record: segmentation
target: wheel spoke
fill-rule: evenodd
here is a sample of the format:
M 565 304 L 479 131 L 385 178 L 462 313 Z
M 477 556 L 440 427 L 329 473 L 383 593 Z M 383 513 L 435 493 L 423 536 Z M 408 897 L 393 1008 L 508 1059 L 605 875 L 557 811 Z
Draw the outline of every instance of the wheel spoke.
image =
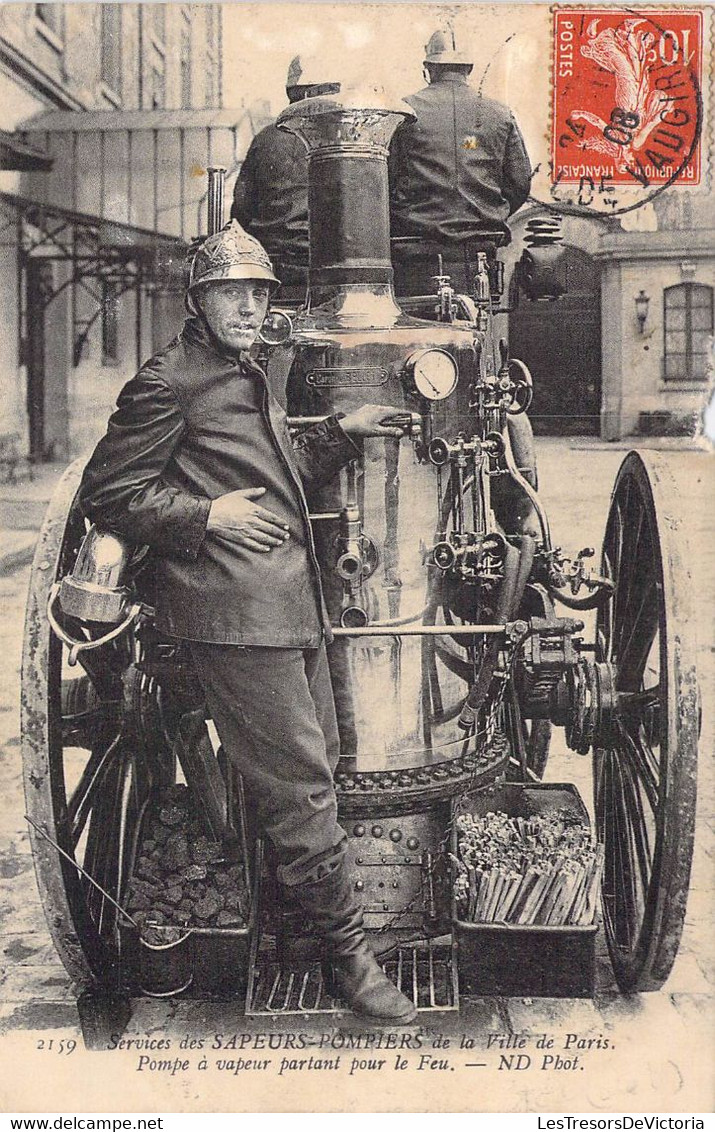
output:
M 634 586 L 641 581 L 641 571 L 644 565 L 649 569 L 652 562 L 652 553 L 647 553 L 650 549 L 650 536 L 646 547 L 641 545 L 641 537 L 646 514 L 640 505 L 635 525 L 631 522 L 626 525 L 627 537 L 627 549 L 624 542 L 622 562 L 626 561 L 628 565 L 627 584 L 623 597 L 625 611 L 629 611 L 634 594 Z
M 597 616 L 597 625 L 596 630 L 598 655 L 604 660 L 612 660 L 614 595 L 612 596 L 609 601 L 599 608 Z M 613 566 L 608 550 L 604 546 L 603 559 L 603 575 L 611 580 L 615 577 Z
M 649 555 L 636 554 L 637 545 L 634 541 L 635 532 L 629 523 L 625 523 L 618 561 L 615 565 L 615 587 L 613 618 L 614 624 L 613 653 L 617 656 L 625 627 L 629 622 L 632 610 L 631 606 L 635 584 L 641 581 L 643 569 L 649 570 Z
M 622 630 L 619 635 L 620 640 L 615 643 L 614 651 L 618 669 L 618 687 L 640 688 L 646 662 L 656 639 L 659 627 L 660 594 L 658 585 L 649 578 L 636 605 L 627 605 Z
M 113 736 L 108 745 L 103 745 L 93 751 L 84 768 L 79 780 L 68 801 L 68 814 L 72 843 L 76 847 L 81 837 L 91 810 L 102 787 L 108 770 L 117 752 L 122 736 L 121 730 Z
M 629 763 L 624 762 L 620 764 L 621 778 L 624 788 L 624 798 L 628 815 L 631 838 L 631 842 L 639 868 L 641 885 L 641 894 L 642 918 L 644 914 L 652 872 L 652 853 L 646 817 L 643 809 L 640 780 L 636 778 Z
M 622 785 L 622 778 L 616 752 L 609 750 L 610 784 L 611 782 L 610 797 L 614 835 L 613 841 L 615 890 L 614 895 L 614 914 L 616 938 L 619 945 L 631 951 L 635 944 L 638 932 L 636 909 L 637 898 L 634 875 L 629 850 L 628 821 Z
M 83 866 L 92 878 L 115 899 L 120 902 L 130 855 L 129 839 L 139 812 L 134 786 L 133 763 L 130 755 L 124 750 L 121 759 L 115 759 L 105 778 L 103 788 L 91 813 L 88 830 L 87 844 Z M 86 901 L 97 931 L 101 937 L 109 938 L 114 930 L 116 911 L 97 888 L 85 881 Z
M 619 721 L 618 730 L 622 740 L 621 751 L 630 764 L 634 773 L 643 786 L 648 802 L 654 814 L 658 813 L 660 767 L 653 751 L 645 745 L 639 731 L 636 736 L 624 725 L 623 721 Z
M 615 943 L 620 946 L 618 923 L 618 896 L 620 881 L 617 866 L 618 842 L 615 829 L 611 763 L 613 754 L 607 750 L 601 752 L 599 806 L 601 838 L 604 845 L 604 870 L 602 888 L 604 913 L 608 928 L 608 933 Z

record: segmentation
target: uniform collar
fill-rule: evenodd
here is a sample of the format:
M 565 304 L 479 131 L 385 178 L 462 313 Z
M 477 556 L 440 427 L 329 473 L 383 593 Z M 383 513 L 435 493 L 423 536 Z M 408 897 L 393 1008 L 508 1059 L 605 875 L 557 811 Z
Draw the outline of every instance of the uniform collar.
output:
M 233 365 L 244 367 L 262 375 L 262 371 L 247 351 L 241 351 L 238 356 L 225 350 L 214 336 L 210 332 L 203 319 L 196 315 L 185 320 L 181 336 L 183 340 L 193 345 L 199 345 L 210 351 L 223 361 L 229 362 Z
M 454 73 L 444 75 L 436 79 L 428 85 L 431 86 L 435 86 L 441 83 L 453 83 L 457 84 L 468 85 L 468 76 Z

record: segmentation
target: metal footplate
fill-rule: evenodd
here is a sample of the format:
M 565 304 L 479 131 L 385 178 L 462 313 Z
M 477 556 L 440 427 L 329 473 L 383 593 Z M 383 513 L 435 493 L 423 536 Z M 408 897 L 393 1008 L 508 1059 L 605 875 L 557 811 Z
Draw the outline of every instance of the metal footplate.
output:
M 274 1016 L 331 1014 L 344 1012 L 347 1007 L 330 996 L 325 987 L 319 963 L 293 963 L 290 970 L 280 965 L 274 957 L 257 955 L 249 975 L 245 1012 L 247 1016 Z M 400 946 L 382 965 L 386 974 L 415 1005 L 420 1012 L 458 1011 L 459 1005 L 457 970 L 452 944 L 427 940 Z

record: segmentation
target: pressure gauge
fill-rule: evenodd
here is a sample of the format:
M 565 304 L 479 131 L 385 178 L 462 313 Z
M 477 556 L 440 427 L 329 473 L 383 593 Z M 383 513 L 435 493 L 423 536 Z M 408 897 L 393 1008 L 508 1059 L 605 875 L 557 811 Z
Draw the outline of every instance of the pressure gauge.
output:
M 452 393 L 457 385 L 458 373 L 457 363 L 446 350 L 435 348 L 418 350 L 410 356 L 405 363 L 404 376 L 413 389 L 422 397 L 431 401 L 441 401 Z

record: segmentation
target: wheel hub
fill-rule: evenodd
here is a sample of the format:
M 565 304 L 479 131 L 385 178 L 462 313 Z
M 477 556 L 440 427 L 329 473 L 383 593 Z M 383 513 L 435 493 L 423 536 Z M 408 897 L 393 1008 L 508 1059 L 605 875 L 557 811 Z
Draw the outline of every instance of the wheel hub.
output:
M 577 664 L 568 669 L 554 690 L 551 701 L 551 721 L 565 727 L 565 738 L 570 749 L 586 756 L 592 748 L 606 748 L 612 740 L 614 727 L 618 714 L 618 699 L 615 687 L 615 669 L 609 662 L 597 662 L 581 657 Z

